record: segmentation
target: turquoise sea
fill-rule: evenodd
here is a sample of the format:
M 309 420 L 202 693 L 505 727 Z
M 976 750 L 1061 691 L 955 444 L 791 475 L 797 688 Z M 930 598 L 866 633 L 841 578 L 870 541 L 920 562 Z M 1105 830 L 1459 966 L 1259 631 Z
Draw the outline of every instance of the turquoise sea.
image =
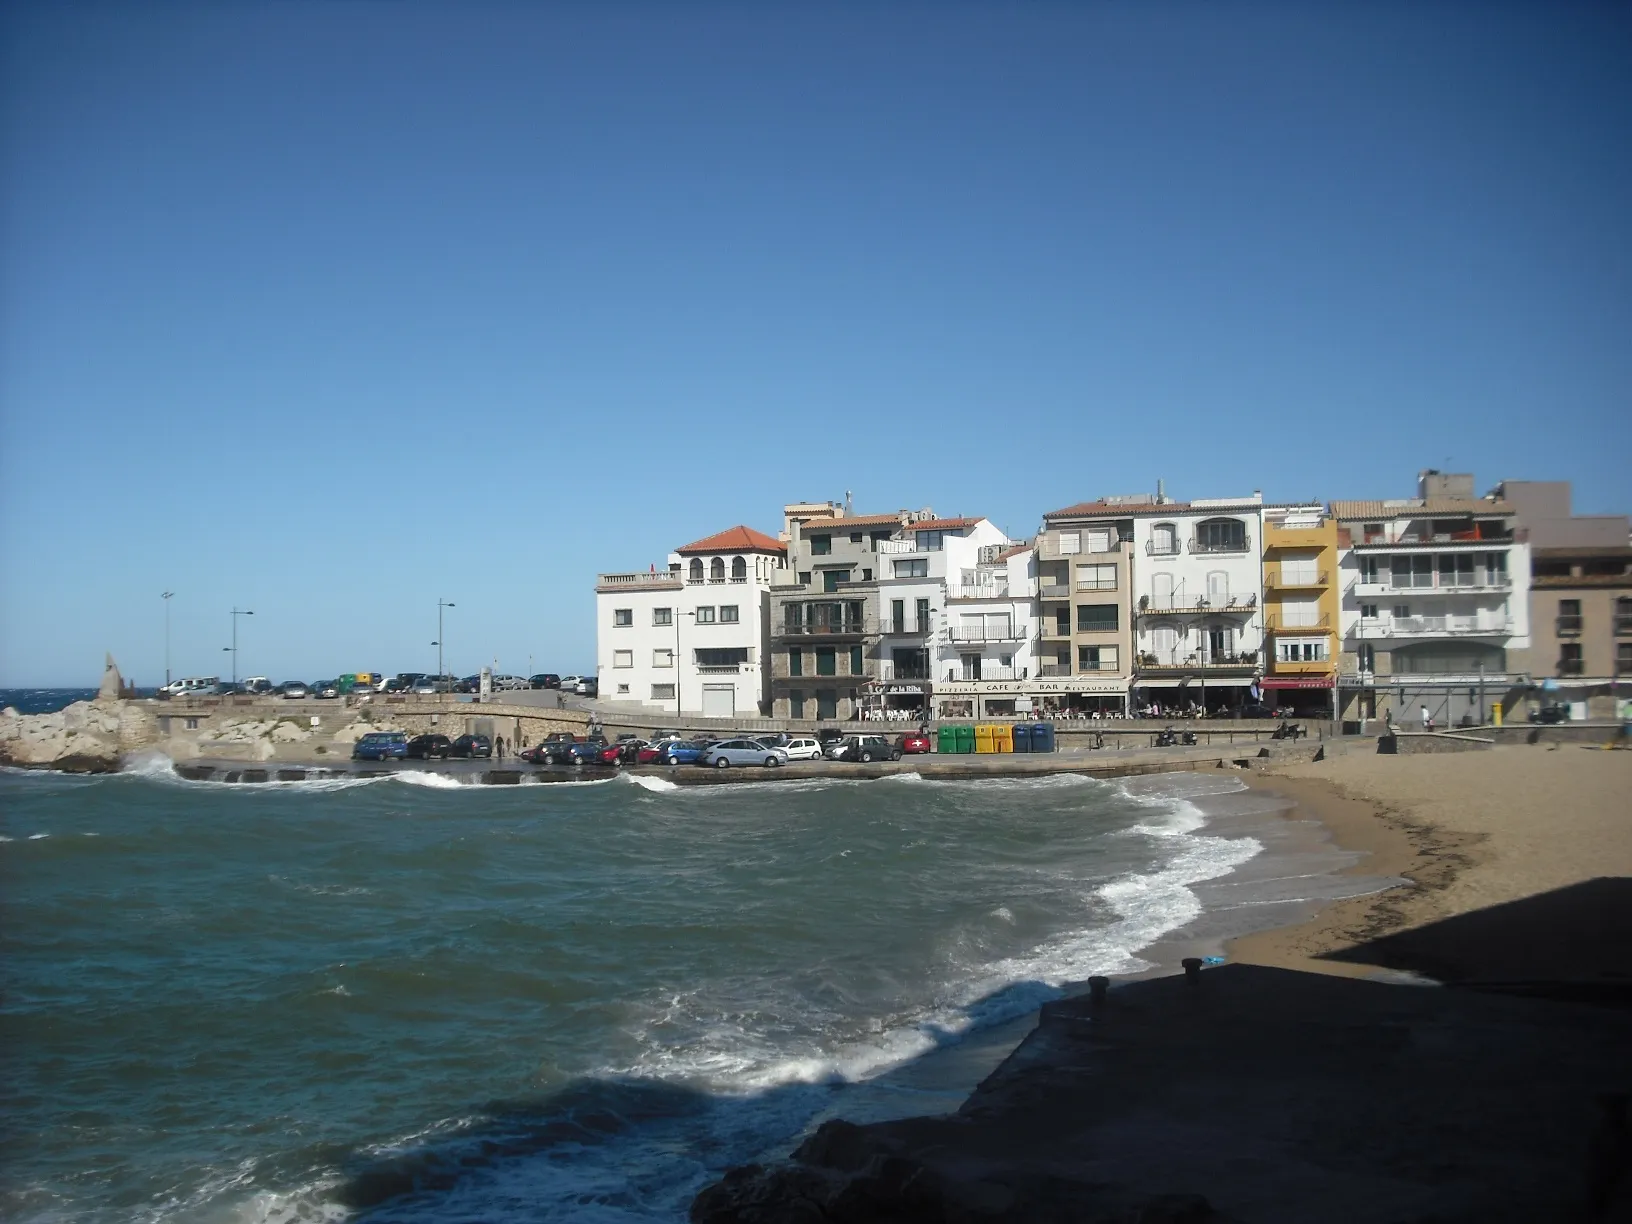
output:
M 1061 776 L 1026 781 L 825 780 L 679 788 L 659 777 L 516 787 L 476 787 L 427 774 L 246 786 L 181 782 L 161 757 L 117 776 L 0 773 L 0 1048 L 5 1052 L 0 1214 L 10 1221 L 681 1220 L 696 1189 L 731 1164 L 783 1153 L 826 1116 L 872 1117 L 952 1108 L 981 1072 L 957 1054 L 1092 973 L 1138 970 L 1137 951 L 1200 913 L 1197 882 L 1219 879 L 1260 850 L 1252 836 L 1215 836 L 1183 793 Z

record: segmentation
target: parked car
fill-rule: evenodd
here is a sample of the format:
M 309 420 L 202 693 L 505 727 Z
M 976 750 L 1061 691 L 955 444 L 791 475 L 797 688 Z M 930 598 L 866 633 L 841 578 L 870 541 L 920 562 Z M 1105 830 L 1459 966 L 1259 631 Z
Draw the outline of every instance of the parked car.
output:
M 626 738 L 621 736 L 616 746 L 618 763 L 626 765 L 633 765 L 639 763 L 639 753 L 648 746 L 646 741 L 632 736 Z
M 352 758 L 358 760 L 372 760 L 401 759 L 410 755 L 408 738 L 404 732 L 369 732 L 358 739 L 353 747 Z
M 580 696 L 593 697 L 598 696 L 598 679 L 594 677 L 582 677 L 577 682 L 574 688 L 575 693 Z
M 705 750 L 705 745 L 695 741 L 671 741 L 665 745 L 661 760 L 667 765 L 698 764 Z
M 576 692 L 576 688 L 579 681 L 582 677 L 575 675 L 566 675 L 560 677 L 558 686 L 562 692 Z
M 389 693 L 403 693 L 411 691 L 416 683 L 425 677 L 425 673 L 400 673 L 387 680 L 385 691 Z
M 251 677 L 242 682 L 243 691 L 257 695 L 274 693 L 276 687 L 268 677 Z
M 161 694 L 171 697 L 180 696 L 207 695 L 214 692 L 220 682 L 218 677 L 193 677 L 174 680 L 159 690 Z
M 506 674 L 496 674 L 491 677 L 491 687 L 493 691 L 513 691 L 529 689 L 530 685 L 528 680 L 517 676 Z
M 278 691 L 281 697 L 288 699 L 303 699 L 309 696 L 307 687 L 304 683 L 296 681 L 288 681 L 279 686 Z
M 422 734 L 408 741 L 406 755 L 412 758 L 429 760 L 436 756 L 446 760 L 451 754 L 452 741 L 448 736 L 441 734 Z
M 669 744 L 679 741 L 669 740 L 656 740 L 644 743 L 637 751 L 635 764 L 643 765 L 661 763 L 665 752 Z
M 408 691 L 415 695 L 434 695 L 439 691 L 435 681 L 429 677 L 423 677 L 413 681 Z
M 894 747 L 899 749 L 900 754 L 926 754 L 932 752 L 930 737 L 914 732 L 909 732 L 896 737 Z
M 491 740 L 487 735 L 465 734 L 451 741 L 449 751 L 452 756 L 470 758 L 480 757 L 491 758 L 493 749 Z
M 461 693 L 478 693 L 480 689 L 480 675 L 472 675 L 455 680 L 453 691 Z
M 561 679 L 559 675 L 548 673 L 540 673 L 530 677 L 528 683 L 532 689 L 559 689 L 561 685 Z
M 824 759 L 820 743 L 814 737 L 792 737 L 783 747 L 790 761 L 811 761 Z
M 699 764 L 716 768 L 726 768 L 732 766 L 751 766 L 778 767 L 788 763 L 787 751 L 779 746 L 768 746 L 751 739 L 731 739 L 709 745 L 702 753 Z
M 899 760 L 902 754 L 900 749 L 893 746 L 885 736 L 877 734 L 853 734 L 827 747 L 826 754 L 828 760 L 865 763 L 877 760 Z
M 310 696 L 321 699 L 334 699 L 339 697 L 340 691 L 337 682 L 333 680 L 318 681 L 309 686 Z
M 838 728 L 821 728 L 816 731 L 815 735 L 818 741 L 822 745 L 824 752 L 832 744 L 843 740 L 849 734 Z
M 242 684 L 229 681 L 222 681 L 215 686 L 214 695 L 223 696 L 246 695 L 247 691 Z
M 616 749 L 602 740 L 578 740 L 566 745 L 565 763 L 578 765 L 616 764 Z

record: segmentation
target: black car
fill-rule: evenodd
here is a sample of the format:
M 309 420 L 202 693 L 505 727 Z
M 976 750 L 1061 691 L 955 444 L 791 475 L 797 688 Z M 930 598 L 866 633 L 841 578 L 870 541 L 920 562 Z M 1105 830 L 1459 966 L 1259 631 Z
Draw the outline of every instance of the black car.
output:
M 457 679 L 454 691 L 461 693 L 479 693 L 481 678 L 478 674 Z
M 560 676 L 552 673 L 541 673 L 529 677 L 529 684 L 534 689 L 560 689 Z
M 423 734 L 410 739 L 407 746 L 407 757 L 428 760 L 436 756 L 446 760 L 451 754 L 453 742 L 444 734 Z
M 829 744 L 846 738 L 847 732 L 837 728 L 819 728 L 816 733 L 816 737 L 824 752 Z
M 405 693 L 412 689 L 416 682 L 424 678 L 426 673 L 400 673 L 387 681 L 386 688 L 386 693 Z
M 474 757 L 491 758 L 493 750 L 491 740 L 488 736 L 467 734 L 454 739 L 449 746 L 450 754 L 457 757 L 476 758 Z

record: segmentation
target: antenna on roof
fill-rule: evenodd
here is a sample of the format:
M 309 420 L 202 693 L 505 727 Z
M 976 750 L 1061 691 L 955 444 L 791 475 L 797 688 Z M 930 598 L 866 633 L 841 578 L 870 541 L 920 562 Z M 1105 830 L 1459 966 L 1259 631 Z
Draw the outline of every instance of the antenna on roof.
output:
M 852 517 L 852 493 L 848 488 L 845 492 L 845 517 Z

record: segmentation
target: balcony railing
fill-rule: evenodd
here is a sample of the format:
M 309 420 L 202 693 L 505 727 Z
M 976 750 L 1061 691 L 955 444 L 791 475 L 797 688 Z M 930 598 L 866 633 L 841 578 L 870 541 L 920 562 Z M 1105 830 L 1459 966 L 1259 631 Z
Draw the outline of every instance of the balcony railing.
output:
M 1217 554 L 1248 553 L 1252 551 L 1252 536 L 1245 532 L 1240 540 L 1225 542 L 1205 542 L 1194 536 L 1188 542 L 1188 551 L 1193 554 Z
M 1583 630 L 1583 617 L 1579 615 L 1558 615 L 1555 622 L 1555 629 L 1557 636 L 1579 636 Z
M 886 635 L 895 636 L 922 636 L 931 632 L 931 626 L 928 618 L 913 620 L 897 620 L 887 619 L 882 622 L 881 632 Z
M 1176 594 L 1171 605 L 1157 606 L 1148 595 L 1140 596 L 1138 607 L 1138 615 L 1192 615 L 1210 613 L 1250 613 L 1258 607 L 1256 593 L 1243 596 L 1224 597 L 1216 600 L 1206 597 L 1190 598 Z
M 1056 621 L 1042 623 L 1038 629 L 1038 637 L 1044 640 L 1065 640 L 1071 638 L 1072 630 L 1069 622 L 1063 623 Z
M 1011 624 L 1005 627 L 989 627 L 977 628 L 962 626 L 952 626 L 948 636 L 953 643 L 1012 642 L 1025 640 L 1027 633 L 1026 626 Z
M 1300 617 L 1292 621 L 1281 614 L 1271 614 L 1266 617 L 1266 628 L 1271 631 L 1289 633 L 1327 630 L 1330 626 L 1330 614 L 1321 614 L 1316 618 Z
M 1265 567 L 1265 584 L 1270 587 L 1283 589 L 1321 587 L 1327 586 L 1330 572 L 1323 570 L 1306 578 L 1295 575 L 1289 576 L 1283 567 Z
M 1069 599 L 1071 592 L 1070 583 L 1044 582 L 1039 582 L 1039 597 L 1043 599 Z
M 625 573 L 602 573 L 597 576 L 597 589 L 610 591 L 648 589 L 678 589 L 682 586 L 680 577 L 667 571 L 654 572 L 638 571 Z
M 1153 539 L 1145 541 L 1145 553 L 1150 556 L 1176 556 L 1181 554 L 1182 548 L 1176 540 L 1165 544 Z
M 1417 549 L 1448 545 L 1481 545 L 1491 548 L 1503 548 L 1528 539 L 1527 529 L 1514 529 L 1510 535 L 1484 535 L 1475 530 L 1440 533 L 1413 532 L 1390 538 L 1387 533 L 1367 535 L 1354 541 L 1354 548 L 1404 548 Z
M 1048 663 L 1043 663 L 1036 668 L 1038 676 L 1044 678 L 1054 678 L 1070 676 L 1073 672 L 1070 664 Z
M 1204 657 L 1198 652 L 1141 652 L 1137 657 L 1137 669 L 1141 671 L 1238 671 L 1256 668 L 1259 652 L 1248 651 L 1233 654 L 1211 655 Z
M 871 617 L 858 620 L 824 621 L 794 624 L 785 622 L 773 625 L 773 638 L 858 637 L 879 633 L 878 622 Z
M 885 682 L 904 681 L 927 682 L 933 679 L 932 669 L 927 665 L 922 666 L 899 666 L 887 660 L 879 663 L 879 680 Z
M 1513 633 L 1513 623 L 1510 619 L 1494 620 L 1474 617 L 1434 616 L 1418 616 L 1387 619 L 1362 617 L 1352 628 L 1351 635 L 1362 640 L 1420 636 L 1478 636 L 1507 635 Z
M 743 664 L 730 664 L 728 665 L 700 665 L 696 667 L 696 674 L 705 676 L 726 675 L 736 675 L 742 671 Z
M 1119 588 L 1115 579 L 1109 581 L 1089 580 L 1079 580 L 1075 583 L 1075 589 L 1079 592 L 1114 592 Z
M 873 545 L 874 553 L 889 555 L 909 554 L 917 551 L 916 541 L 900 540 L 876 540 Z
M 1021 599 L 1030 598 L 1034 593 L 1029 582 L 1012 585 L 1006 582 L 1000 583 L 978 584 L 962 584 L 952 583 L 947 586 L 947 599 L 978 600 L 983 599 L 994 600 Z
M 1614 634 L 1618 636 L 1632 635 L 1632 616 L 1627 616 L 1617 615 L 1614 619 Z
M 1345 589 L 1345 594 L 1361 597 L 1380 597 L 1426 591 L 1436 591 L 1442 594 L 1475 594 L 1510 591 L 1512 587 L 1512 579 L 1503 574 L 1477 577 L 1470 580 L 1454 580 L 1447 582 L 1430 581 L 1419 584 L 1396 585 L 1390 576 L 1380 575 L 1373 580 L 1367 580 L 1362 576 L 1351 580 Z

